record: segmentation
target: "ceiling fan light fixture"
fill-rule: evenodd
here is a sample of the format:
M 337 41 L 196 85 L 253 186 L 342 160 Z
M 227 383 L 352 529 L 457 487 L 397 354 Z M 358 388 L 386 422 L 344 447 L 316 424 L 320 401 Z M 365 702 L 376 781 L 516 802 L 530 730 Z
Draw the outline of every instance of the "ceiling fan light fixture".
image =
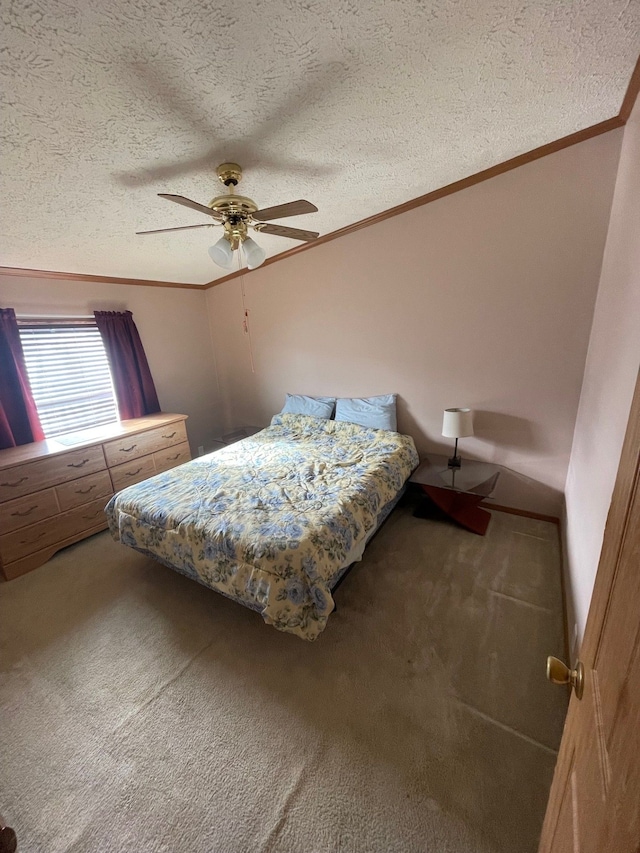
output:
M 223 237 L 207 250 L 213 262 L 225 269 L 231 269 L 233 262 L 233 251 L 228 241 L 224 235 Z
M 252 270 L 260 266 L 266 260 L 266 251 L 250 237 L 246 237 L 242 244 L 246 255 L 248 269 Z
M 248 227 L 272 236 L 308 242 L 317 239 L 319 232 L 273 224 L 271 220 L 317 212 L 318 207 L 303 199 L 260 209 L 252 199 L 237 194 L 235 190 L 242 177 L 242 169 L 237 163 L 222 163 L 217 170 L 218 177 L 228 190 L 228 194 L 217 196 L 206 206 L 180 195 L 159 192 L 160 197 L 213 218 L 214 222 L 136 232 L 140 234 L 153 234 L 215 226 L 224 227 L 224 236 L 207 250 L 213 262 L 228 271 L 233 267 L 234 253 L 238 250 L 238 263 L 242 266 L 242 247 L 244 247 L 246 263 L 249 270 L 256 269 L 266 261 L 266 251 L 247 235 Z

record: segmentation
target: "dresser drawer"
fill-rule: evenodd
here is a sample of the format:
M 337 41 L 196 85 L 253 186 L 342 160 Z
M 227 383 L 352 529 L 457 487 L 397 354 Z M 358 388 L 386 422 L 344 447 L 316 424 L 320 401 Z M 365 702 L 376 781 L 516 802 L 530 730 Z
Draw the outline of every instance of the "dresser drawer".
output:
M 5 469 L 0 472 L 0 502 L 32 493 L 57 484 L 75 479 L 83 475 L 105 469 L 106 465 L 102 447 L 98 445 L 51 456 Z
M 113 490 L 109 473 L 106 469 L 101 471 L 58 486 L 56 492 L 61 512 L 81 505 L 99 497 L 111 495 Z
M 99 526 L 103 520 L 106 526 L 106 517 L 104 513 L 105 499 L 101 498 L 90 503 L 0 537 L 0 549 L 3 563 L 7 564 L 27 556 L 39 550 L 55 544 L 68 537 Z
M 108 466 L 112 467 L 173 445 L 187 441 L 186 429 L 184 421 L 177 421 L 164 426 L 149 430 L 127 437 L 108 442 L 103 445 Z
M 156 473 L 153 458 L 151 455 L 144 458 L 132 461 L 123 465 L 116 466 L 110 469 L 111 477 L 114 493 L 128 486 L 139 482 L 152 476 Z
M 52 488 L 6 502 L 0 505 L 0 534 L 4 534 L 32 524 L 55 515 L 59 512 L 59 507 L 54 488 Z
M 156 472 L 161 472 L 170 469 L 190 460 L 191 457 L 189 444 L 186 442 L 163 450 L 155 452 L 153 456 Z

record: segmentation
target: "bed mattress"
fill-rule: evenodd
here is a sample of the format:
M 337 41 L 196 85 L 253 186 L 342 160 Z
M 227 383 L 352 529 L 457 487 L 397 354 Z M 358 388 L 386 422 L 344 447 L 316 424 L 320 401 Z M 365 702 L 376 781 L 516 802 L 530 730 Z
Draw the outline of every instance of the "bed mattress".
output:
M 124 489 L 112 498 L 106 508 L 110 529 L 115 539 L 146 554 L 258 612 L 268 624 L 312 641 L 323 631 L 334 605 L 331 590 L 348 564 L 360 556 L 365 544 L 397 499 L 419 459 L 412 439 L 402 434 L 302 415 L 284 414 L 274 416 L 270 427 L 240 442 Z

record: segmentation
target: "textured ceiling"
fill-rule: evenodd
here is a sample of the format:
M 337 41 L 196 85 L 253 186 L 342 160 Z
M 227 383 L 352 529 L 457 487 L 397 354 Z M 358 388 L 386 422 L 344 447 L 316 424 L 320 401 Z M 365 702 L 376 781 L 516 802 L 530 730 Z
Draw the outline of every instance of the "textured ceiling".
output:
M 4 0 L 2 7 L 2 150 L 0 265 L 203 284 L 227 273 L 211 263 L 206 250 L 220 234 L 210 228 L 139 238 L 134 231 L 205 222 L 206 217 L 158 198 L 157 192 L 180 193 L 205 204 L 220 191 L 214 167 L 224 160 L 237 160 L 246 172 L 239 190 L 264 207 L 303 197 L 317 204 L 319 213 L 283 220 L 285 224 L 328 233 L 617 114 L 640 50 L 640 0 L 519 0 L 388 0 L 379 3 L 356 0 L 218 0 L 102 0 L 94 3 L 45 0 Z M 273 236 L 255 235 L 270 257 L 299 243 Z

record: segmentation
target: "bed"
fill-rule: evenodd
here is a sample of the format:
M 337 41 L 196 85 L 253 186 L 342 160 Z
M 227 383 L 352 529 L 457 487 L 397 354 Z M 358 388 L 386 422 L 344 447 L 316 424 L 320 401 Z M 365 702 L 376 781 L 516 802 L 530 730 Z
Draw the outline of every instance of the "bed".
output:
M 269 427 L 244 440 L 122 490 L 111 499 L 105 509 L 113 538 L 260 613 L 265 622 L 307 640 L 315 640 L 324 629 L 334 606 L 332 592 L 348 567 L 362 556 L 365 545 L 394 507 L 419 459 L 412 438 L 400 433 L 298 414 L 276 414 Z

